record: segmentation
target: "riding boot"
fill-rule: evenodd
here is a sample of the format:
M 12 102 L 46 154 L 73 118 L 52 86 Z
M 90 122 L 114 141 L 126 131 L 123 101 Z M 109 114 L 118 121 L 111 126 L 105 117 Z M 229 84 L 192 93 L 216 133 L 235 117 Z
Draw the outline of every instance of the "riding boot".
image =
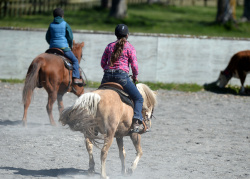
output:
M 144 127 L 142 123 L 142 121 L 138 120 L 140 119 L 134 118 L 133 121 L 133 132 L 138 133 L 142 131 Z
M 73 81 L 73 83 L 79 86 L 83 86 L 83 80 L 82 79 L 74 78 Z

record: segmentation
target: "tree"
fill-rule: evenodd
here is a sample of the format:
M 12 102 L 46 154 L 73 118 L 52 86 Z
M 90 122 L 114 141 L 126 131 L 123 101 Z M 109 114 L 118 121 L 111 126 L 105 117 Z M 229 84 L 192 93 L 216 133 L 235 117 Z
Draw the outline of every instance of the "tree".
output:
M 111 0 L 101 0 L 101 7 L 104 8 L 110 8 L 111 6 Z
M 230 21 L 235 21 L 235 8 L 236 0 L 217 0 L 217 10 L 216 21 L 217 23 L 221 23 L 223 24 Z
M 125 18 L 127 15 L 127 5 L 126 0 L 112 0 L 112 5 L 111 7 L 109 16 L 114 17 L 120 19 Z
M 242 21 L 250 21 L 250 0 L 244 0 L 244 10 L 242 18 Z

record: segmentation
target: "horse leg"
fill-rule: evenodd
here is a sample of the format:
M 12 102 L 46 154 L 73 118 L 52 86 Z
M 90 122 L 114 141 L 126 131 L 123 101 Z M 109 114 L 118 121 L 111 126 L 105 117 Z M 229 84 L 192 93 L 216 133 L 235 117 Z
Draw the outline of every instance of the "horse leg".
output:
M 108 131 L 108 133 L 104 140 L 104 145 L 101 151 L 101 178 L 103 179 L 107 179 L 110 177 L 107 177 L 106 172 L 106 160 L 108 152 L 109 149 L 113 141 L 114 136 L 114 132 L 112 132 Z
M 52 92 L 48 94 L 48 102 L 46 107 L 48 115 L 49 115 L 50 123 L 51 125 L 56 126 L 56 124 L 53 117 L 52 113 L 53 105 L 57 98 L 57 92 Z
M 117 143 L 119 150 L 119 156 L 121 161 L 122 169 L 122 174 L 123 174 L 127 173 L 125 171 L 125 157 L 126 155 L 123 142 L 123 138 L 116 138 Z
M 57 94 L 57 96 L 58 108 L 60 115 L 64 109 L 63 98 L 62 100 L 63 96 L 62 94 Z
M 241 72 L 238 72 L 241 83 L 240 94 L 245 94 L 244 81 L 245 83 L 246 76 L 243 71 L 239 71 Z
M 89 168 L 88 170 L 89 174 L 93 174 L 95 171 L 94 166 L 95 168 L 95 164 L 93 156 L 93 146 L 92 142 L 89 140 L 90 139 L 85 137 L 85 141 L 87 152 L 88 150 L 89 158 Z
M 137 152 L 136 158 L 135 159 L 131 167 L 132 168 L 129 168 L 127 172 L 130 174 L 132 174 L 136 168 L 141 157 L 143 153 L 141 147 L 140 143 L 141 139 L 141 135 L 137 133 L 132 133 L 130 136 L 131 140 L 132 140 L 134 145 Z

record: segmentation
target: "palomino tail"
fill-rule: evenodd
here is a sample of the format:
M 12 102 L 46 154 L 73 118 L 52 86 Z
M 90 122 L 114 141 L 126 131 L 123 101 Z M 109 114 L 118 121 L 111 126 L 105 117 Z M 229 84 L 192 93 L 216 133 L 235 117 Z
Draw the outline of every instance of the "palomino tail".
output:
M 85 93 L 78 98 L 73 106 L 67 108 L 61 113 L 59 121 L 64 125 L 69 125 L 72 130 L 76 131 L 80 131 L 84 133 L 86 135 L 93 132 L 93 129 L 97 124 L 96 120 L 93 120 L 96 116 L 98 105 L 101 99 L 100 95 L 95 93 Z
M 26 104 L 27 99 L 28 100 L 30 101 L 33 94 L 33 91 L 37 85 L 38 81 L 38 75 L 42 62 L 40 61 L 35 62 L 33 61 L 30 66 L 27 73 L 23 90 L 22 98 L 23 104 Z

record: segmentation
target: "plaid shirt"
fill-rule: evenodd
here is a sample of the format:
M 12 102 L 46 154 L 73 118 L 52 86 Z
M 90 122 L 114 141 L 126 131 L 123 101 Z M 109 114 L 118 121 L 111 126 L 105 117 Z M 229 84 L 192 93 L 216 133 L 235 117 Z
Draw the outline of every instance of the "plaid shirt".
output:
M 119 58 L 114 64 L 113 66 L 110 66 L 110 62 L 111 56 L 113 52 L 115 45 L 117 41 L 115 42 L 113 42 L 107 45 L 107 47 L 106 47 L 101 60 L 101 67 L 105 70 L 111 69 L 122 70 L 128 73 L 129 73 L 129 64 L 131 65 L 132 73 L 133 73 L 133 77 L 137 77 L 138 73 L 138 65 L 135 48 L 128 42 L 125 43 L 123 51 Z

